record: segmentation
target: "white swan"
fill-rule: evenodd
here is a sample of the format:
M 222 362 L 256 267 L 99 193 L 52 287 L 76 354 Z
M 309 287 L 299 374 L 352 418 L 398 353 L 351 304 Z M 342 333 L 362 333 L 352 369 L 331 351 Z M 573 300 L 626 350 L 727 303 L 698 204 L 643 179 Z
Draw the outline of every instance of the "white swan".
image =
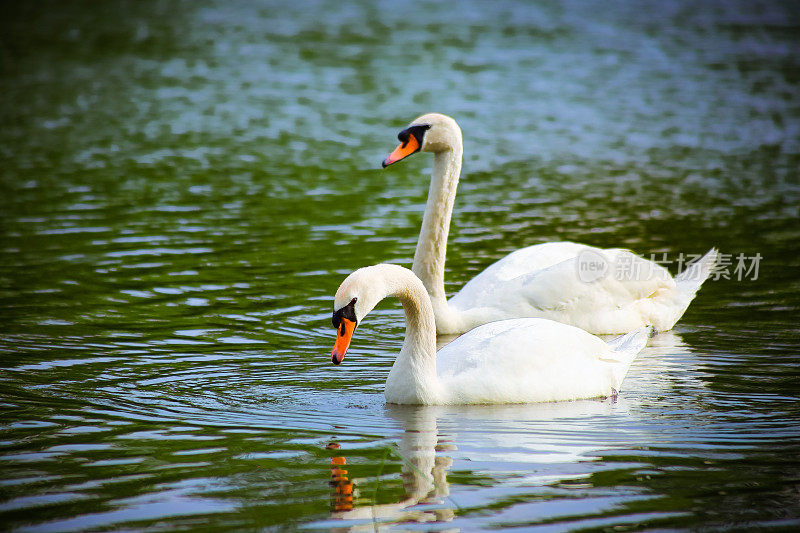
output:
M 385 397 L 387 402 L 401 404 L 471 404 L 520 403 L 569 400 L 611 396 L 618 390 L 635 356 L 646 344 L 650 328 L 644 327 L 607 344 L 597 337 L 576 327 L 544 319 L 526 318 L 507 320 L 486 324 L 468 332 L 436 352 L 436 330 L 432 305 L 422 282 L 409 270 L 398 265 L 381 264 L 359 269 L 348 276 L 336 292 L 332 322 L 337 331 L 337 338 L 331 357 L 333 363 L 341 364 L 356 326 L 386 296 L 397 296 L 402 303 L 406 318 L 406 338 L 386 380 Z
M 470 281 L 448 301 L 444 289 L 444 268 L 449 227 L 462 161 L 462 137 L 460 128 L 451 117 L 431 112 L 416 119 L 397 136 L 402 143 L 383 163 L 384 168 L 419 151 L 434 152 L 434 162 L 427 202 L 412 268 L 425 285 L 433 305 L 439 334 L 453 334 L 467 331 L 478 325 L 497 320 L 520 317 L 541 317 L 576 326 L 595 334 L 626 333 L 644 325 L 653 325 L 659 332 L 671 329 L 684 312 L 715 264 L 717 253 L 714 248 L 674 279 L 665 268 L 623 249 L 601 249 L 571 242 L 544 243 L 520 249 L 499 260 Z

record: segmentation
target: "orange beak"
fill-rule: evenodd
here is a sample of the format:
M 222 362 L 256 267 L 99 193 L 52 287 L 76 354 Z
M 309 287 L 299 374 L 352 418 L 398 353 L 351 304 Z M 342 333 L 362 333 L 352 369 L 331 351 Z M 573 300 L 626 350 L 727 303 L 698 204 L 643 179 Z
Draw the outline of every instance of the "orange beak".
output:
M 414 135 L 409 135 L 408 141 L 400 145 L 383 161 L 382 165 L 384 168 L 411 155 L 420 149 L 420 145 Z
M 343 360 L 350 343 L 356 324 L 355 322 L 345 318 L 341 318 L 341 324 L 337 331 L 337 338 L 332 352 L 331 359 L 334 364 L 339 365 Z

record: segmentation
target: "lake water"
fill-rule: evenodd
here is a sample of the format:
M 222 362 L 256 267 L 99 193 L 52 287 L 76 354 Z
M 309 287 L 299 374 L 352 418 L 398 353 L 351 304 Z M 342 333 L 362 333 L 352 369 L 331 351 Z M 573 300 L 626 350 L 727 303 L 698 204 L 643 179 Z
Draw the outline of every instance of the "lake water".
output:
M 297 2 L 47 2 L 7 4 L 0 8 L 0 237 L 0 528 L 24 531 L 147 530 L 497 530 L 800 529 L 800 11 L 791 2 L 550 2 Z M 717 246 L 729 262 L 701 291 L 674 331 L 661 334 L 638 356 L 617 399 L 541 405 L 403 408 L 384 404 L 383 383 L 404 336 L 403 314 L 396 301 L 386 301 L 360 326 L 344 365 L 330 365 L 332 296 L 344 276 L 359 267 L 387 260 L 410 266 L 427 191 L 431 157 L 424 153 L 383 171 L 379 163 L 396 146 L 396 133 L 427 110 L 454 115 L 465 133 L 465 163 L 453 218 L 446 277 L 451 294 L 496 259 L 519 247 L 555 239 L 628 247 L 677 271 L 681 259 Z

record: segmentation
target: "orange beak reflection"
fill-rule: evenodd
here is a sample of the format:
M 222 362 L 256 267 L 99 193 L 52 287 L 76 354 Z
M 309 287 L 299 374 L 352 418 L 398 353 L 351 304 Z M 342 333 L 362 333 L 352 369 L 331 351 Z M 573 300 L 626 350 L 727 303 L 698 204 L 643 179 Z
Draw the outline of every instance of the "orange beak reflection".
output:
M 331 479 L 330 484 L 333 490 L 331 496 L 332 512 L 350 511 L 354 508 L 353 501 L 354 483 L 347 477 L 348 471 L 340 467 L 346 466 L 346 461 L 345 457 L 338 456 L 331 458 Z
M 343 360 L 350 343 L 356 324 L 355 322 L 345 318 L 341 318 L 341 323 L 337 331 L 337 338 L 332 352 L 331 359 L 334 364 L 339 365 Z
M 384 168 L 411 155 L 420 149 L 420 145 L 414 135 L 409 135 L 408 141 L 400 145 L 383 161 L 382 165 Z

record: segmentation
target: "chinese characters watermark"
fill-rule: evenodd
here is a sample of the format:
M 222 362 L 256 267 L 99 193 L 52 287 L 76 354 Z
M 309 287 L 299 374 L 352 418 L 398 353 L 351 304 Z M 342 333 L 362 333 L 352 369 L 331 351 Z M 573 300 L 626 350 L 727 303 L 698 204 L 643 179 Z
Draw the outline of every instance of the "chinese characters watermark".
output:
M 614 279 L 621 281 L 645 280 L 655 276 L 660 268 L 677 270 L 676 276 L 686 280 L 702 281 L 701 277 L 705 279 L 707 269 L 699 268 L 698 262 L 703 256 L 699 254 L 686 254 L 682 252 L 670 259 L 666 252 L 659 254 L 650 254 L 649 258 L 640 257 L 626 251 L 603 253 L 587 248 L 576 257 L 577 277 L 582 281 L 588 283 L 613 275 Z M 749 255 L 742 253 L 717 253 L 715 264 L 708 274 L 708 278 L 715 281 L 720 279 L 741 281 L 758 279 L 760 262 L 763 258 L 760 253 Z

